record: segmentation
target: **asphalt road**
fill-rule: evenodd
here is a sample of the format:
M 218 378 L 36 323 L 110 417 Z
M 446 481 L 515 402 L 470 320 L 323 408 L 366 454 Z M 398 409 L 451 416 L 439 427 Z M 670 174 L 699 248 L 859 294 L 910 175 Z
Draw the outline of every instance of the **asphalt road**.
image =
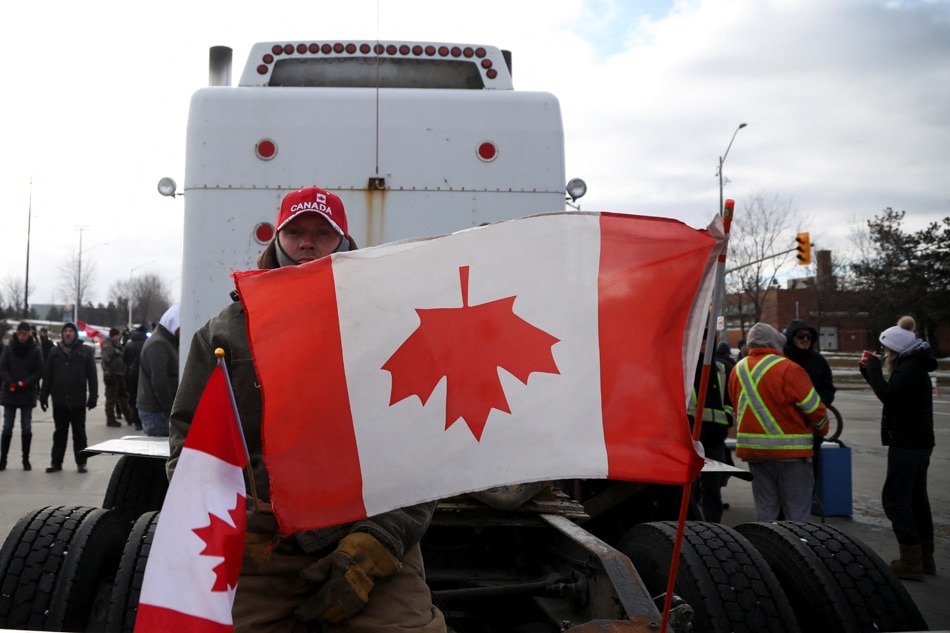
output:
M 101 506 L 117 455 L 96 455 L 88 460 L 88 473 L 79 475 L 69 449 L 62 473 L 47 474 L 53 426 L 50 412 L 43 413 L 37 407 L 33 423 L 34 435 L 32 456 L 33 470 L 25 473 L 20 466 L 20 443 L 18 434 L 14 436 L 8 469 L 0 474 L 0 538 L 5 538 L 19 518 L 31 510 L 50 505 Z M 835 403 L 843 416 L 845 425 L 840 439 L 852 450 L 852 487 L 853 515 L 826 517 L 827 522 L 853 537 L 865 542 L 885 560 L 890 561 L 897 556 L 897 545 L 881 507 L 880 492 L 884 480 L 886 453 L 879 440 L 880 405 L 869 388 L 839 390 Z M 935 401 L 935 421 L 937 444 L 931 465 L 929 487 L 937 532 L 936 549 L 938 575 L 921 582 L 904 581 L 932 630 L 950 630 L 950 477 L 950 393 L 942 392 Z M 751 485 L 733 478 L 724 490 L 724 500 L 731 505 L 724 515 L 724 524 L 733 525 L 754 520 Z M 90 444 L 134 433 L 132 427 L 110 428 L 106 426 L 103 408 L 99 406 L 88 414 L 87 429 Z

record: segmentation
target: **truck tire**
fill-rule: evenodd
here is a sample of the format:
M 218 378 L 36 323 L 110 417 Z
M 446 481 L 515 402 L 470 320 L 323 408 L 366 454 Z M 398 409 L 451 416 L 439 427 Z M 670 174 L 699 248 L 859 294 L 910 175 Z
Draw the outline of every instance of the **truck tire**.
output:
M 105 602 L 110 592 L 127 530 L 114 512 L 98 508 L 56 506 L 32 511 L 20 519 L 8 536 L 0 552 L 0 627 L 37 630 L 65 631 L 100 630 L 105 618 Z
M 103 508 L 114 509 L 120 518 L 130 526 L 135 522 L 138 517 L 147 512 L 160 510 L 168 487 L 168 482 L 164 460 L 155 458 L 126 455 L 120 458 L 114 467 L 103 502 Z
M 761 553 L 772 567 L 788 595 L 803 630 L 843 632 L 927 630 L 926 622 L 910 595 L 885 562 L 867 546 L 829 525 L 805 522 L 782 521 L 746 523 L 736 527 Z
M 146 563 L 152 543 L 160 512 L 154 511 L 142 514 L 135 522 L 127 540 L 117 569 L 112 597 L 106 617 L 105 633 L 133 633 Z
M 692 629 L 695 633 L 774 633 L 799 631 L 793 611 L 776 577 L 753 545 L 733 529 L 720 524 L 704 522 L 686 522 L 675 588 L 676 594 L 693 608 Z M 628 556 L 652 595 L 661 597 L 666 591 L 676 534 L 676 522 L 644 523 L 633 527 L 620 542 L 618 549 Z M 662 608 L 664 602 L 660 598 L 658 607 Z

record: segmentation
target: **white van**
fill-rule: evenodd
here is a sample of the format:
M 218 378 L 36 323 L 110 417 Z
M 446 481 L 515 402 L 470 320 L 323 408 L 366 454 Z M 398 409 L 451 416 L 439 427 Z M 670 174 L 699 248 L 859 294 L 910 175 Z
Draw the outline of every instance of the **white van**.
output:
M 194 331 L 229 302 L 230 271 L 254 268 L 257 255 L 272 236 L 280 201 L 287 192 L 314 184 L 339 194 L 347 209 L 350 232 L 360 247 L 411 237 L 437 235 L 500 220 L 565 209 L 565 175 L 562 119 L 558 100 L 550 93 L 513 90 L 509 55 L 495 47 L 460 44 L 324 40 L 257 43 L 252 49 L 237 87 L 230 85 L 230 48 L 216 47 L 211 50 L 211 86 L 200 89 L 192 96 L 187 130 L 181 339 L 186 348 Z

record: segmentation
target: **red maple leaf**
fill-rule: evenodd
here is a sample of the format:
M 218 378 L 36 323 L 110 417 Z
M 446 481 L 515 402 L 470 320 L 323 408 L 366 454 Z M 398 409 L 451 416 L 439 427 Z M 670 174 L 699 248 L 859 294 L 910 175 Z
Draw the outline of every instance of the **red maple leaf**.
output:
M 234 525 L 209 512 L 209 525 L 192 530 L 205 543 L 205 547 L 199 554 L 208 556 L 223 557 L 223 561 L 214 567 L 216 579 L 211 591 L 223 592 L 236 587 L 242 562 L 245 533 L 245 524 L 246 518 L 244 497 L 238 494 L 235 506 L 229 512 L 229 516 Z
M 490 410 L 497 409 L 506 413 L 511 412 L 498 375 L 498 368 L 503 368 L 526 385 L 532 371 L 559 374 L 551 349 L 558 339 L 517 316 L 513 310 L 515 295 L 475 306 L 468 306 L 468 266 L 461 266 L 459 270 L 463 306 L 459 308 L 416 309 L 421 323 L 393 354 L 382 367 L 393 375 L 390 406 L 412 395 L 417 395 L 424 406 L 442 377 L 447 378 L 445 428 L 451 427 L 459 418 L 463 418 L 476 439 L 480 441 Z

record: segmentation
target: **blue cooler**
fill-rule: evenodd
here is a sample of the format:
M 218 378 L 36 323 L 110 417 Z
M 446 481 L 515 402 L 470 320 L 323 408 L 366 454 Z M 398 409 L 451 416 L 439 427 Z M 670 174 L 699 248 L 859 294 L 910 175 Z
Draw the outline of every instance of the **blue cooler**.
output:
M 823 442 L 821 449 L 821 463 L 816 483 L 812 513 L 816 515 L 831 516 L 852 516 L 852 491 L 851 448 L 834 442 Z

